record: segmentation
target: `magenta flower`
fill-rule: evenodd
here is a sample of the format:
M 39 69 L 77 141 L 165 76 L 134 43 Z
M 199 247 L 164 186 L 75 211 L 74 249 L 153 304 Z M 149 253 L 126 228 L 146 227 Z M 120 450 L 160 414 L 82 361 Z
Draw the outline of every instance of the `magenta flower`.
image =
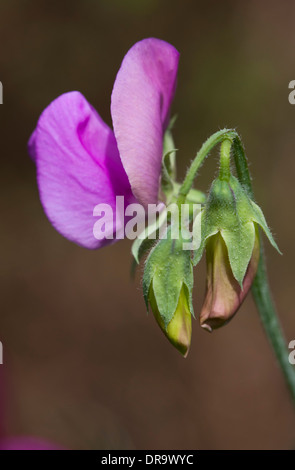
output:
M 105 225 L 105 239 L 97 240 L 93 234 L 93 208 L 100 203 L 108 204 L 115 210 L 116 196 L 123 196 L 126 205 L 137 201 L 146 208 L 149 203 L 157 203 L 159 190 L 163 144 L 163 134 L 168 124 L 170 107 L 175 91 L 179 54 L 173 46 L 159 39 L 149 38 L 136 43 L 128 52 L 123 60 L 114 84 L 111 100 L 111 112 L 114 132 L 105 124 L 98 114 L 79 92 L 71 92 L 60 96 L 45 109 L 40 117 L 36 128 L 29 142 L 29 152 L 36 163 L 38 183 L 41 201 L 48 218 L 56 229 L 67 238 L 85 247 L 92 249 L 98 248 L 110 242 L 107 237 L 122 230 L 122 222 L 109 218 Z

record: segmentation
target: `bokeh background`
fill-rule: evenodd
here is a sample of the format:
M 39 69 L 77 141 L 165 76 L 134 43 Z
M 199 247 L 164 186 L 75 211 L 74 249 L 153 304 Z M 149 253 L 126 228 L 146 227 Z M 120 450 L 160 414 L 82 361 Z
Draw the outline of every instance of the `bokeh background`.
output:
M 4 365 L 9 393 L 5 423 L 8 434 L 32 434 L 51 439 L 67 448 L 92 449 L 286 449 L 295 446 L 295 414 L 281 374 L 261 327 L 254 303 L 249 295 L 236 318 L 226 327 L 209 336 L 194 322 L 192 346 L 186 361 L 167 342 L 151 316 L 147 316 L 141 292 L 141 266 L 134 282 L 130 278 L 130 241 L 124 241 L 100 251 L 87 251 L 62 238 L 49 224 L 39 202 L 34 166 L 27 154 L 26 145 L 40 113 L 55 97 L 69 90 L 80 90 L 111 126 L 110 97 L 115 76 L 124 55 L 134 42 L 153 35 L 171 42 L 181 53 L 178 87 L 172 111 L 178 114 L 175 134 L 180 178 L 202 142 L 212 133 L 225 126 L 236 127 L 242 136 L 251 165 L 256 198 L 262 207 L 284 255 L 280 257 L 268 244 L 266 249 L 270 280 L 287 339 L 295 339 L 294 278 L 295 251 L 294 234 L 295 107 L 288 103 L 288 83 L 295 78 L 295 3 L 291 1 L 257 0 L 240 1 L 152 0 L 51 0 L 0 0 L 0 76 L 4 89 L 4 103 L 0 106 L 1 194 L 1 216 L 0 245 L 1 249 L 0 336 L 4 349 Z M 204 165 L 197 186 L 206 191 L 216 171 L 217 157 L 212 156 Z M 195 276 L 195 305 L 198 312 L 204 295 L 205 267 L 203 261 Z

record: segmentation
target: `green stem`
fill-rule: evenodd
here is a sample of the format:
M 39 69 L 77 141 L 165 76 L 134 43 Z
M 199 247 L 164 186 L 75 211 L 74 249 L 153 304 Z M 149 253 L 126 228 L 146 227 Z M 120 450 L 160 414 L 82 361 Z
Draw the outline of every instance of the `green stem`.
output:
M 233 155 L 238 178 L 240 182 L 246 190 L 250 198 L 254 200 L 254 197 L 252 185 L 251 178 L 243 146 L 239 137 L 238 136 L 234 139 L 232 148 L 233 150 Z
M 260 257 L 257 273 L 252 285 L 252 294 L 259 312 L 260 317 L 267 336 L 273 348 L 278 361 L 283 373 L 292 397 L 295 403 L 295 369 L 289 362 L 288 357 L 289 353 L 282 329 L 274 306 L 269 285 L 267 278 L 266 266 L 263 246 L 261 242 Z
M 224 129 L 217 132 L 210 137 L 203 145 L 193 161 L 179 190 L 178 205 L 182 204 L 185 200 L 187 195 L 191 188 L 198 171 L 205 159 L 213 148 L 218 144 L 225 140 L 232 141 L 238 136 L 235 130 L 229 129 Z
M 219 178 L 220 180 L 229 181 L 231 173 L 230 168 L 230 154 L 232 142 L 231 140 L 226 139 L 221 143 L 220 154 L 220 167 Z
M 295 368 L 289 362 L 288 357 L 289 353 L 272 298 L 270 287 L 268 282 L 266 266 L 262 241 L 260 236 L 260 258 L 257 273 L 252 285 L 252 292 L 260 317 L 262 323 L 269 341 L 271 344 L 283 373 L 292 397 L 295 403 Z M 233 143 L 233 152 L 238 178 L 247 191 L 249 196 L 253 197 L 253 190 L 249 171 L 246 158 L 244 152 L 240 139 L 236 137 Z

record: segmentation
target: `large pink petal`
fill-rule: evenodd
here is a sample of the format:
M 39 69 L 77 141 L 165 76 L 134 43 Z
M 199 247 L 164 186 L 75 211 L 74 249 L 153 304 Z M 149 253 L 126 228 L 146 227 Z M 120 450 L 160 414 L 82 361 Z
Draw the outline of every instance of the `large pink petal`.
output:
M 157 203 L 158 198 L 163 142 L 163 133 L 168 123 L 170 106 L 175 92 L 179 53 L 173 46 L 159 39 L 149 38 L 136 43 L 127 53 L 118 72 L 113 88 L 111 104 L 111 111 L 115 135 L 122 162 L 128 176 L 134 196 L 146 207 L 148 203 Z
M 119 156 L 115 139 L 112 131 L 102 120 L 97 113 L 79 92 L 71 92 L 60 96 L 45 109 L 29 142 L 29 151 L 37 166 L 37 176 L 41 201 L 48 218 L 56 229 L 67 238 L 83 246 L 91 249 L 98 248 L 109 242 L 105 239 L 97 240 L 93 234 L 93 227 L 96 220 L 93 215 L 94 207 L 100 203 L 108 204 L 115 210 L 116 195 L 124 195 L 127 203 L 132 196 L 130 185 Z M 122 228 L 113 224 L 113 217 L 106 220 L 105 233 L 107 235 Z

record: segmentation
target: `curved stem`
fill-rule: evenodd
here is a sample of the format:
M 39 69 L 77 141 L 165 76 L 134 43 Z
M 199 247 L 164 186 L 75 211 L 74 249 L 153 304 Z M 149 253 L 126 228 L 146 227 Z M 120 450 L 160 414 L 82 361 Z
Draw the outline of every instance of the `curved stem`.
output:
M 252 285 L 252 292 L 259 314 L 262 323 L 269 341 L 271 344 L 283 373 L 292 397 L 295 403 L 295 368 L 289 363 L 288 356 L 288 349 L 273 302 L 267 276 L 266 266 L 262 241 L 260 236 L 260 258 L 257 273 Z M 240 181 L 247 191 L 250 197 L 253 197 L 253 190 L 249 171 L 244 151 L 239 137 L 235 137 L 233 144 L 233 154 L 237 171 L 237 175 Z
M 179 190 L 178 204 L 182 204 L 191 188 L 198 171 L 205 159 L 213 148 L 219 143 L 225 140 L 233 141 L 238 136 L 235 130 L 229 129 L 224 129 L 217 132 L 210 137 L 203 145 L 193 161 Z

